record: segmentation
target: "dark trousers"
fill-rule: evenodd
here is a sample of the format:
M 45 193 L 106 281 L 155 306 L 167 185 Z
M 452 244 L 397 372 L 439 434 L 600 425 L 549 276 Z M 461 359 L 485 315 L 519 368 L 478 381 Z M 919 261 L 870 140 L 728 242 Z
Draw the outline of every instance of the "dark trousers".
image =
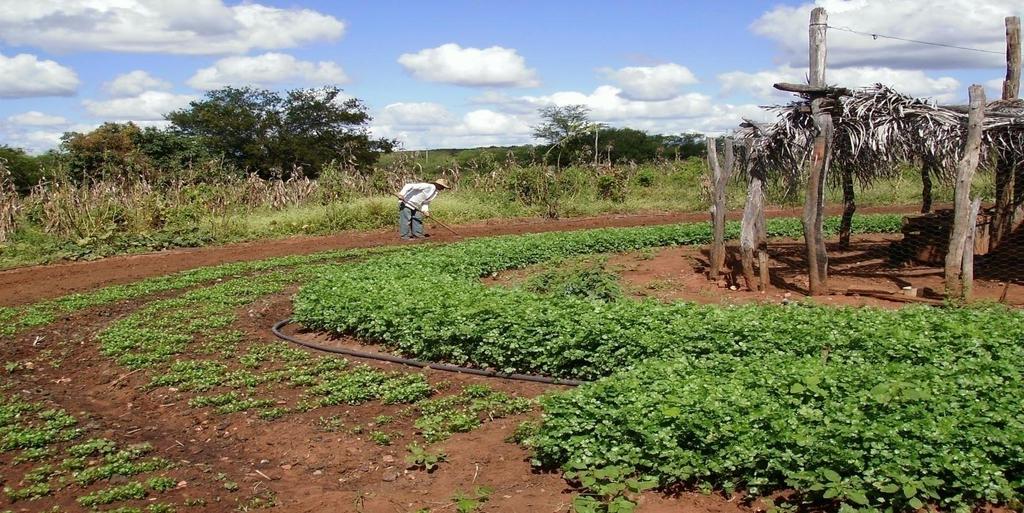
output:
M 408 207 L 403 203 L 399 203 L 399 233 L 402 238 L 419 237 L 424 237 L 423 226 L 423 218 L 421 212 Z

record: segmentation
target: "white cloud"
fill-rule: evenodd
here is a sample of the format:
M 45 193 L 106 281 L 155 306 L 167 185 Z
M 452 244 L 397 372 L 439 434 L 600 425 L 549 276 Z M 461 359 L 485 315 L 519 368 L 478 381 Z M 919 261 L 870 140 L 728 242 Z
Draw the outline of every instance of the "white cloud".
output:
M 590 108 L 592 118 L 598 121 L 618 121 L 630 119 L 686 118 L 693 118 L 705 115 L 711 112 L 712 106 L 711 98 L 704 94 L 690 93 L 663 100 L 653 101 L 639 101 L 630 99 L 624 96 L 621 89 L 608 85 L 602 85 L 589 94 L 573 91 L 558 92 L 545 96 L 525 96 L 521 99 L 538 107 L 549 105 L 562 106 L 580 104 Z
M 764 14 L 750 26 L 754 32 L 778 42 L 782 52 L 780 63 L 795 66 L 807 66 L 807 30 L 810 10 L 815 6 L 824 6 L 829 13 L 829 26 L 850 28 L 859 31 L 989 50 L 996 54 L 967 51 L 862 35 L 832 29 L 828 31 L 828 58 L 830 67 L 869 66 L 908 69 L 948 69 L 986 67 L 1002 67 L 1004 63 L 1004 17 L 1020 13 L 1019 2 L 1011 0 L 907 0 L 881 1 L 855 0 L 818 0 L 813 5 L 809 3 L 797 6 L 777 6 Z
M 623 95 L 629 99 L 650 101 L 667 100 L 675 97 L 680 93 L 683 86 L 697 83 L 698 79 L 688 68 L 674 63 L 669 63 L 646 67 L 627 67 L 616 70 L 608 69 L 602 70 L 609 79 L 613 80 L 621 87 Z
M 395 103 L 387 105 L 376 118 L 376 123 L 380 125 L 399 126 L 406 130 L 418 128 L 423 129 L 427 127 L 443 125 L 451 123 L 453 118 L 447 108 L 440 104 L 431 102 L 413 102 L 411 103 Z
M 502 93 L 488 92 L 472 99 L 474 103 L 494 107 L 477 109 L 467 113 L 457 122 L 441 123 L 425 126 L 414 122 L 426 123 L 422 118 L 429 118 L 433 124 L 436 118 L 421 113 L 435 109 L 405 107 L 418 104 L 403 104 L 402 110 L 408 109 L 410 116 L 406 124 L 392 123 L 400 117 L 381 114 L 373 128 L 375 135 L 396 138 L 408 149 L 485 146 L 535 143 L 532 127 L 539 121 L 536 110 L 544 106 L 582 104 L 591 108 L 591 118 L 615 126 L 636 128 L 652 133 L 682 133 L 696 130 L 707 133 L 725 133 L 736 129 L 744 118 L 766 123 L 774 118 L 774 114 L 753 104 L 724 104 L 714 105 L 709 97 L 699 94 L 686 94 L 659 101 L 637 101 L 624 97 L 621 89 L 604 84 L 591 93 L 564 91 L 544 96 L 510 96 Z
M 717 135 L 729 133 L 737 129 L 743 120 L 748 120 L 764 123 L 775 121 L 775 115 L 763 109 L 759 105 L 751 103 L 734 104 L 728 103 L 716 103 L 707 114 L 689 119 L 630 120 L 625 126 L 645 130 L 650 133 L 679 133 L 695 131 Z
M 52 51 L 109 51 L 209 55 L 215 54 L 242 53 L 256 49 L 275 49 L 296 47 L 310 42 L 337 39 L 344 33 L 345 24 L 337 18 L 308 9 L 285 9 L 245 2 L 229 6 L 221 0 L 95 0 L 72 2 L 64 0 L 0 0 L 0 39 L 11 45 L 29 45 Z
M 487 109 L 478 109 L 464 115 L 462 122 L 454 127 L 453 132 L 457 135 L 469 136 L 486 135 L 520 135 L 532 133 L 532 129 L 529 123 L 517 116 L 498 112 Z
M 1003 83 L 1006 77 L 1000 77 L 988 80 L 983 83 L 986 89 L 987 100 L 991 101 L 1002 98 Z
M 38 111 L 30 111 L 18 114 L 7 117 L 7 121 L 13 124 L 27 126 L 54 126 L 67 124 L 68 120 L 64 117 L 46 114 Z
M 11 123 L 0 123 L 0 139 L 11 146 L 24 149 L 31 154 L 40 154 L 59 145 L 61 138 L 66 131 L 86 132 L 96 128 L 96 124 L 77 124 L 59 128 L 27 125 L 18 125 Z
M 69 96 L 75 94 L 80 82 L 74 71 L 51 60 L 41 60 L 32 54 L 19 54 L 9 58 L 0 53 L 0 98 L 17 98 L 47 96 Z
M 489 109 L 476 109 L 456 118 L 440 105 L 423 103 L 401 103 L 389 105 L 375 121 L 372 129 L 374 136 L 398 139 L 406 149 L 524 144 L 532 142 L 532 118 L 494 111 Z M 390 109 L 394 105 L 402 106 Z
M 348 78 L 340 66 L 330 61 L 313 62 L 300 60 L 290 55 L 271 52 L 251 57 L 229 57 L 218 60 L 210 67 L 200 69 L 187 81 L 188 85 L 197 89 L 211 90 L 230 85 L 238 86 L 251 85 L 265 86 L 283 83 L 312 83 L 316 85 L 347 83 Z
M 4 135 L 10 142 L 12 146 L 24 149 L 31 154 L 40 154 L 59 145 L 63 132 L 51 130 L 26 130 L 17 132 L 10 132 Z
M 137 96 L 148 90 L 171 90 L 172 84 L 165 80 L 154 77 L 144 70 L 135 70 L 128 73 L 119 75 L 111 81 L 104 84 L 104 90 L 113 97 L 126 97 Z
M 946 102 L 964 96 L 959 81 L 951 77 L 931 77 L 921 70 L 903 70 L 873 67 L 852 67 L 828 70 L 826 78 L 828 83 L 854 88 L 880 83 L 890 86 L 902 93 L 917 97 L 928 97 L 940 102 Z M 755 72 L 735 71 L 719 75 L 722 95 L 729 95 L 738 93 L 751 95 L 761 99 L 777 101 L 795 98 L 793 94 L 775 90 L 772 85 L 779 82 L 806 83 L 806 69 L 782 66 L 774 69 Z
M 488 90 L 479 95 L 474 96 L 469 99 L 472 104 L 493 106 L 504 112 L 519 114 L 532 114 L 537 112 L 538 105 L 521 97 L 512 96 L 500 91 Z
M 125 98 L 118 98 L 100 101 L 92 100 L 85 100 L 83 104 L 87 111 L 94 116 L 105 120 L 134 121 L 159 121 L 164 119 L 164 115 L 174 110 L 185 107 L 197 97 L 190 95 L 182 95 L 161 91 L 146 91 L 137 96 Z
M 397 61 L 417 79 L 428 81 L 475 87 L 483 86 L 498 87 L 535 87 L 540 83 L 535 70 L 527 68 L 524 58 L 518 54 L 516 50 L 495 46 L 483 49 L 475 48 L 464 48 L 452 42 L 435 48 L 425 49 L 415 53 L 402 54 Z

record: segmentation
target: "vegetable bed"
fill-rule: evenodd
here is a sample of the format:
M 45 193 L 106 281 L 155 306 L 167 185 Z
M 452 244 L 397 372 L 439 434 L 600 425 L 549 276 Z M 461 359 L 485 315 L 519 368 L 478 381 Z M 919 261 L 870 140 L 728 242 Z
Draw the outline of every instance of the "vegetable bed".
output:
M 604 302 L 483 286 L 478 278 L 499 271 L 574 255 L 708 242 L 711 233 L 706 223 L 481 239 L 393 254 L 331 271 L 301 290 L 295 301 L 295 319 L 306 326 L 364 337 L 416 358 L 575 378 L 603 380 L 545 400 L 545 419 L 534 441 L 539 465 L 579 468 L 626 467 L 665 486 L 680 484 L 749 489 L 756 494 L 791 487 L 808 498 L 860 509 L 908 509 L 932 502 L 952 507 L 1017 501 L 1024 477 L 1024 428 L 1019 412 L 1024 400 L 1018 363 L 1024 360 L 1024 314 L 1004 308 L 949 308 L 911 307 L 895 311 L 794 305 L 725 307 L 619 300 Z M 899 230 L 899 215 L 855 216 L 854 232 L 894 232 Z M 769 236 L 800 236 L 798 220 L 769 220 Z

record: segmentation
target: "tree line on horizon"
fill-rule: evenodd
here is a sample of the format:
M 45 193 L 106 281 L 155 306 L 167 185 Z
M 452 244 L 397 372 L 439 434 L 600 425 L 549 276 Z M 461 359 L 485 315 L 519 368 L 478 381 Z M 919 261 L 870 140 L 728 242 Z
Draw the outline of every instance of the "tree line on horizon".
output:
M 166 115 L 167 128 L 141 127 L 131 122 L 107 122 L 88 132 L 65 132 L 58 147 L 40 155 L 32 155 L 20 148 L 0 144 L 0 161 L 7 169 L 16 189 L 26 191 L 37 183 L 62 179 L 78 183 L 95 180 L 143 177 L 155 184 L 181 178 L 191 181 L 215 181 L 227 175 L 256 174 L 264 179 L 317 178 L 325 165 L 332 164 L 369 172 L 382 156 L 401 148 L 397 140 L 372 137 L 369 128 L 371 117 L 363 101 L 347 97 L 336 87 L 297 89 L 281 93 L 264 89 L 225 87 Z M 591 121 L 586 106 L 573 105 L 540 109 L 541 122 L 534 128 L 534 136 L 544 144 L 468 149 L 432 150 L 437 154 L 474 159 L 483 150 L 500 150 L 519 165 L 552 164 L 556 165 L 642 163 L 664 158 L 685 158 L 704 154 L 703 134 L 660 135 L 626 127 L 612 127 Z

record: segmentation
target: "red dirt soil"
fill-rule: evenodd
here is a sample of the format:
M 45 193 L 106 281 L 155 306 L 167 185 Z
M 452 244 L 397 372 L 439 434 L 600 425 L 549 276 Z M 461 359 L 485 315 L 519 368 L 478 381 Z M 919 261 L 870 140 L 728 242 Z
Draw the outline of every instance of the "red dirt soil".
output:
M 558 473 L 537 472 L 530 466 L 528 450 L 505 441 L 521 421 L 538 416 L 537 412 L 491 421 L 468 433 L 457 434 L 429 449 L 448 453 L 448 458 L 435 473 L 405 469 L 405 445 L 416 439 L 413 428 L 398 413 L 404 407 L 373 402 L 356 406 L 340 405 L 290 415 L 270 423 L 245 413 L 221 415 L 186 405 L 192 394 L 171 388 L 147 389 L 148 372 L 130 372 L 99 353 L 94 335 L 113 320 L 141 306 L 137 301 L 80 312 L 45 328 L 21 334 L 0 347 L 2 361 L 34 362 L 30 369 L 10 376 L 18 390 L 36 400 L 44 400 L 90 421 L 89 436 L 106 436 L 120 443 L 151 442 L 159 455 L 179 463 L 169 474 L 186 479 L 188 486 L 160 498 L 180 504 L 185 497 L 204 497 L 207 504 L 187 511 L 237 511 L 238 501 L 272 489 L 279 505 L 272 511 L 391 513 L 429 508 L 434 512 L 455 511 L 451 496 L 460 491 L 471 493 L 476 486 L 491 486 L 494 491 L 476 512 L 570 513 L 573 492 Z M 665 513 L 683 511 L 698 513 L 752 513 L 755 509 L 739 500 L 687 492 L 669 495 L 649 491 L 640 498 L 637 513 Z M 261 299 L 243 310 L 235 327 L 245 332 L 246 345 L 277 341 L 266 327 L 291 313 L 290 291 Z M 565 387 L 430 371 L 425 374 L 432 386 L 447 381 L 454 391 L 468 384 L 481 384 L 526 398 Z M 0 495 L 0 510 L 41 511 L 58 504 L 62 511 L 79 511 L 73 496 L 65 491 L 37 502 L 6 504 Z M 396 424 L 384 427 L 394 437 L 391 446 L 380 446 L 369 440 L 366 432 L 355 434 L 348 427 L 371 424 L 378 415 L 394 415 Z M 320 418 L 329 416 L 343 418 L 345 429 L 327 433 L 317 425 Z M 46 364 L 45 351 L 65 353 L 69 360 L 58 368 Z M 237 492 L 226 492 L 214 476 L 222 472 L 241 486 Z M 366 360 L 368 365 L 388 370 L 415 372 L 408 367 Z M 144 507 L 144 500 L 126 503 Z
M 910 304 L 943 304 L 943 269 L 918 263 L 894 264 L 890 262 L 891 243 L 902 239 L 900 234 L 868 234 L 853 236 L 851 246 L 843 249 L 836 243 L 828 243 L 830 295 L 809 297 L 805 247 L 802 241 L 790 239 L 774 240 L 769 243 L 770 286 L 764 292 L 747 290 L 742 279 L 737 248 L 732 243 L 728 248 L 727 268 L 718 281 L 709 281 L 710 250 L 707 246 L 685 246 L 611 255 L 607 262 L 608 269 L 619 275 L 619 282 L 630 296 L 668 301 L 685 301 L 708 304 L 780 303 L 800 300 L 835 306 L 870 306 L 896 308 Z M 1008 305 L 1024 306 L 1024 284 L 1004 281 L 1007 271 L 991 273 L 979 261 L 978 274 L 974 281 L 973 300 L 997 302 L 1001 299 Z M 511 285 L 520 283 L 543 266 L 505 272 L 480 280 L 487 285 Z M 906 296 L 902 289 L 907 286 L 919 289 L 917 298 Z
M 0 271 L 0 305 L 7 306 L 24 304 L 108 285 L 121 284 L 189 269 L 239 261 L 248 261 L 288 255 L 305 254 L 338 249 L 373 247 L 402 243 L 393 230 L 343 232 L 335 235 L 314 237 L 298 236 L 284 239 L 266 240 L 220 246 L 169 250 L 155 253 L 112 257 L 101 260 L 53 264 Z M 442 229 L 433 228 L 431 242 L 451 242 L 463 238 L 609 227 L 623 227 L 709 221 L 707 213 L 652 213 L 648 214 L 613 215 L 553 220 L 534 218 L 495 220 L 453 227 L 462 237 L 457 237 Z M 860 208 L 859 213 L 910 213 L 918 210 L 913 205 Z M 800 209 L 767 210 L 768 217 L 795 217 L 800 215 Z M 828 208 L 829 215 L 839 215 L 839 207 Z M 740 212 L 729 212 L 729 219 L 738 219 Z
M 707 248 L 693 247 L 675 247 L 662 249 L 651 256 L 635 253 L 618 255 L 608 260 L 611 267 L 619 269 L 622 282 L 633 295 L 667 300 L 681 300 L 713 304 L 734 304 L 756 302 L 810 301 L 828 305 L 897 307 L 917 303 L 942 303 L 943 269 L 915 263 L 896 265 L 889 263 L 890 244 L 902 237 L 897 234 L 854 236 L 850 248 L 842 248 L 835 244 L 829 244 L 829 286 L 833 293 L 827 296 L 805 297 L 808 289 L 805 245 L 795 240 L 774 241 L 769 244 L 771 286 L 764 292 L 745 290 L 734 246 L 729 259 L 733 264 L 731 271 L 717 282 L 708 281 L 709 252 Z M 980 271 L 974 281 L 973 300 L 998 301 L 1005 291 L 1005 304 L 1024 306 L 1024 285 L 987 277 Z M 909 298 L 903 294 L 902 287 L 917 287 L 920 299 Z

